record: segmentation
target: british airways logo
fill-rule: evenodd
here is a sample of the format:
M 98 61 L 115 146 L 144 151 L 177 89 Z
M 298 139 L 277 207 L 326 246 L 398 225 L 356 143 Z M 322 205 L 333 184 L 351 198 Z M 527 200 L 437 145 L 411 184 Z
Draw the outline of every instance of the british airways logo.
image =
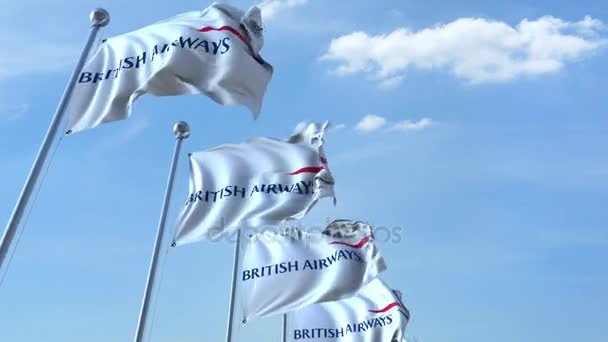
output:
M 78 83 L 96 83 L 107 80 L 113 80 L 118 78 L 122 73 L 132 69 L 138 69 L 153 62 L 164 55 L 175 50 L 193 50 L 214 56 L 220 56 L 229 52 L 231 48 L 231 38 L 226 36 L 211 40 L 207 37 L 179 36 L 173 41 L 157 43 L 146 50 L 134 56 L 126 56 L 122 58 L 116 63 L 116 67 L 107 69 L 100 72 L 92 71 L 82 71 L 79 77 Z M 236 29 L 230 26 L 222 26 L 218 28 L 207 26 L 200 29 L 193 29 L 197 32 L 206 33 L 214 31 L 223 32 L 227 32 L 245 43 L 249 49 L 253 52 L 251 46 L 245 37 Z M 257 53 L 253 56 L 258 58 Z
M 319 339 L 341 339 L 354 334 L 361 334 L 374 329 L 381 329 L 393 324 L 394 320 L 392 312 L 394 308 L 399 308 L 399 312 L 409 320 L 409 311 L 399 302 L 393 302 L 380 309 L 369 309 L 368 312 L 376 315 L 359 322 L 353 323 L 348 323 L 344 326 L 333 328 L 321 328 L 295 329 L 293 332 L 293 340 Z M 408 315 L 404 315 L 406 311 Z
M 209 190 L 199 190 L 190 194 L 186 203 L 186 205 L 199 202 L 212 203 L 222 200 L 238 198 L 243 199 L 256 196 L 265 195 L 278 195 L 285 194 L 306 195 L 310 196 L 314 194 L 313 183 L 313 178 L 306 180 L 301 180 L 296 182 L 278 183 L 262 183 L 245 186 L 239 185 L 228 185 L 219 189 Z M 284 173 L 284 175 L 291 176 L 296 176 L 304 174 L 310 174 L 314 176 L 325 169 L 325 166 L 305 166 L 293 171 Z M 323 161 L 326 158 L 321 157 Z
M 287 261 L 276 264 L 248 269 L 242 271 L 242 281 L 252 280 L 258 278 L 268 277 L 291 272 L 310 271 L 319 271 L 328 269 L 334 265 L 341 262 L 348 262 L 365 263 L 364 258 L 360 251 L 369 241 L 369 236 L 359 241 L 357 244 L 350 244 L 339 241 L 331 242 L 332 245 L 343 245 L 351 248 L 340 249 L 336 250 L 330 255 L 324 258 L 317 259 L 297 260 Z

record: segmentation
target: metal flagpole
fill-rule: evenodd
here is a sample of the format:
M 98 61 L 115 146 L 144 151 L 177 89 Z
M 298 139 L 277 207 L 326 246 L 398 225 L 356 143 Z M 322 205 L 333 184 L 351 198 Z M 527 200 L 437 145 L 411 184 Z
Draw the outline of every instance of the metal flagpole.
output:
M 100 29 L 108 24 L 110 19 L 109 13 L 104 9 L 99 8 L 92 11 L 90 15 L 91 27 L 88 39 L 82 51 L 79 59 L 68 83 L 47 131 L 18 200 L 6 227 L 0 243 L 0 269 L 2 269 L 8 253 L 29 200 L 33 192 L 49 152 L 54 141 L 63 118 L 67 106 L 70 100 L 77 80 L 83 66 L 88 56 L 96 36 Z
M 287 342 L 287 313 L 284 313 L 282 317 L 282 342 Z
M 233 328 L 234 327 L 233 322 L 234 311 L 235 307 L 236 291 L 237 276 L 239 264 L 240 251 L 241 233 L 240 228 L 237 232 L 237 237 L 235 246 L 234 250 L 233 271 L 231 283 L 231 287 L 229 309 L 227 328 L 226 337 L 226 342 L 232 342 Z
M 140 342 L 144 341 L 146 323 L 156 275 L 158 260 L 162 243 L 167 215 L 169 207 L 178 159 L 182 141 L 190 135 L 189 127 L 186 122 L 181 121 L 176 123 L 173 129 L 176 139 L 170 170 L 168 178 L 160 217 L 150 266 L 138 323 L 134 342 Z

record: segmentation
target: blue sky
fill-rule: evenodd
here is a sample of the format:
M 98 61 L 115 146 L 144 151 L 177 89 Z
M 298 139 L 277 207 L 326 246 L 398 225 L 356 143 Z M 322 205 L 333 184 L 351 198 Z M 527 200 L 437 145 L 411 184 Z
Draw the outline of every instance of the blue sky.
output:
M 307 225 L 321 225 L 329 218 L 363 219 L 379 226 L 401 228 L 399 239 L 378 242 L 389 267 L 383 278 L 403 292 L 413 317 L 407 333 L 422 342 L 605 341 L 608 274 L 604 263 L 608 255 L 608 119 L 606 93 L 608 86 L 608 4 L 604 1 L 356 1 L 286 0 L 267 3 L 265 46 L 261 53 L 275 68 L 260 118 L 254 122 L 245 107 L 222 107 L 201 96 L 138 99 L 130 119 L 64 138 L 50 167 L 0 292 L 0 341 L 129 341 L 134 332 L 173 144 L 171 128 L 176 120 L 187 120 L 193 129 L 183 151 L 194 151 L 255 136 L 286 137 L 299 122 L 331 120 L 337 127 L 327 136 L 327 153 L 337 185 L 338 206 L 322 203 L 304 220 Z M 179 13 L 206 7 L 209 3 L 186 0 L 177 2 L 24 0 L 4 3 L 0 15 L 0 166 L 0 217 L 7 220 L 88 31 L 88 12 L 95 7 L 107 7 L 113 19 L 101 36 L 109 38 Z M 232 252 L 230 243 L 200 243 L 168 251 L 150 341 L 219 341 L 224 335 Z M 240 325 L 237 334 L 241 341 L 269 341 L 281 338 L 278 318 Z M 187 161 L 181 158 L 169 223 L 175 221 L 176 209 L 187 192 Z M 254 3 L 235 0 L 243 9 Z

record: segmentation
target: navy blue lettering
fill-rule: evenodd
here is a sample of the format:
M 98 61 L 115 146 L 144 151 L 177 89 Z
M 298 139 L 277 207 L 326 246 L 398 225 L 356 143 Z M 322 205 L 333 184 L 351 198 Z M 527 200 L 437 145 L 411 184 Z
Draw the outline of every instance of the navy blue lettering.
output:
M 134 66 L 134 62 L 133 61 L 134 57 L 126 57 L 124 61 L 122 67 L 126 69 L 132 68 Z
M 103 75 L 105 74 L 101 73 L 95 73 L 95 75 L 93 79 L 93 83 L 96 83 L 98 81 L 102 81 L 103 79 Z
M 221 52 L 220 53 L 220 54 L 224 54 L 225 53 L 230 49 L 230 45 L 226 42 L 230 40 L 230 39 L 231 38 L 227 37 L 222 40 L 222 46 L 226 49 Z
M 204 47 L 206 53 L 209 53 L 209 46 L 208 41 L 204 40 L 202 40 L 193 48 L 196 49 L 202 46 L 203 47 Z
M 146 60 L 146 52 L 143 52 L 141 56 L 137 56 L 135 68 L 139 68 L 140 66 L 140 61 L 142 65 L 145 64 Z
M 306 182 L 305 181 L 301 181 L 301 183 L 305 188 L 305 194 L 309 194 L 309 189 L 310 189 L 312 185 L 312 181 Z
M 206 193 L 207 197 L 209 194 L 213 194 L 213 202 L 215 203 L 217 199 L 217 194 L 220 192 L 218 191 L 207 191 Z
M 238 196 L 239 192 L 240 192 L 242 196 L 240 197 L 244 198 L 245 197 L 246 189 L 245 187 L 241 187 L 240 189 L 240 191 L 238 186 L 234 186 L 234 196 Z
M 180 46 L 183 48 L 187 45 L 188 48 L 192 48 L 193 44 L 195 44 L 199 39 L 200 38 L 196 38 L 196 39 L 192 41 L 190 37 L 184 40 L 184 38 L 180 36 L 179 39 Z
M 153 49 L 152 54 L 150 61 L 152 62 L 153 61 L 155 56 L 158 54 L 159 54 L 158 49 L 158 45 L 155 45 Z
M 299 194 L 303 194 L 303 191 L 300 185 L 300 183 L 296 183 L 298 184 L 295 184 L 295 187 L 294 192 L 298 192 Z
M 377 317 L 374 321 L 374 327 L 378 327 L 378 326 L 382 327 L 382 324 L 378 318 Z
M 306 270 L 308 268 L 312 270 L 316 269 L 316 262 L 315 265 L 314 269 L 310 261 L 311 260 L 306 260 L 304 265 L 303 270 Z
M 328 262 L 329 260 L 330 264 L 332 264 L 338 260 L 339 260 L 339 255 L 341 255 L 337 252 L 335 252 L 332 256 L 328 257 Z
M 335 334 L 336 330 L 332 329 L 329 329 L 326 334 L 328 338 L 335 338 L 336 332 Z
M 288 267 L 289 271 L 287 272 L 292 272 L 292 268 L 296 271 L 298 271 L 298 261 L 288 262 Z
M 251 191 L 250 196 L 250 197 L 253 196 L 254 193 L 256 192 L 260 192 L 259 187 L 258 189 L 258 185 L 254 185 Z
M 292 192 L 295 185 L 293 184 L 289 186 L 290 185 L 286 185 L 278 184 L 279 191 L 280 193 L 285 192 Z
M 255 268 L 251 270 L 251 279 L 259 278 L 260 277 L 259 272 L 259 270 Z
M 217 42 L 219 43 L 213 42 L 212 41 L 213 49 L 213 54 L 216 55 L 217 55 L 219 49 L 221 45 L 222 41 Z
M 88 72 L 82 72 L 82 74 L 80 75 L 78 83 L 87 83 L 91 81 L 92 79 L 92 73 Z

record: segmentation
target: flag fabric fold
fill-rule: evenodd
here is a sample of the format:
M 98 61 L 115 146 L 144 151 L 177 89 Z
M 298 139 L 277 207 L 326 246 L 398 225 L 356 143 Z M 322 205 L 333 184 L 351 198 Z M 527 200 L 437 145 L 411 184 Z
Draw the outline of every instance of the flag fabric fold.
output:
M 129 116 L 133 102 L 140 96 L 148 93 L 159 96 L 169 96 L 193 94 L 204 94 L 222 105 L 245 105 L 257 116 L 260 112 L 264 95 L 272 74 L 272 66 L 260 58 L 259 51 L 263 44 L 261 16 L 259 8 L 253 7 L 246 13 L 237 8 L 224 4 L 215 3 L 204 10 L 185 13 L 126 34 L 107 39 L 85 65 L 78 78 L 69 108 L 68 133 L 95 127 L 103 123 L 125 119 Z
M 367 225 L 368 229 L 340 238 L 334 237 L 328 234 L 306 232 L 300 229 L 292 229 L 285 233 L 265 232 L 253 234 L 245 250 L 240 278 L 240 285 L 242 296 L 242 309 L 245 319 L 276 315 L 300 309 L 311 304 L 342 299 L 353 295 L 363 286 L 371 281 L 386 268 L 384 261 L 373 241 L 371 226 Z
M 323 146 L 324 140 L 324 133 L 328 124 L 308 124 L 285 141 L 271 138 L 256 138 L 241 144 L 230 144 L 190 154 L 190 192 L 185 206 L 178 219 L 174 243 L 178 245 L 204 240 L 217 240 L 240 229 L 280 224 L 288 220 L 301 218 L 323 197 L 335 197 L 333 189 L 334 180 L 329 169 Z
M 405 338 L 405 329 L 410 319 L 410 312 L 403 303 L 399 292 L 390 288 L 382 279 L 376 278 L 366 285 L 356 294 L 352 297 L 337 301 L 314 304 L 297 311 L 290 315 L 291 321 L 288 330 L 288 342 L 301 341 L 329 342 L 338 341 L 361 342 L 402 342 Z

